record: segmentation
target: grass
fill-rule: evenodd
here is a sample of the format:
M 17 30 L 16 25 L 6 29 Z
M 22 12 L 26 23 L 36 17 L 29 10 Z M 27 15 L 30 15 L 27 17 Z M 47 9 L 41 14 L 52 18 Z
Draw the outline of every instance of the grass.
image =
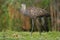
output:
M 9 31 L 7 32 L 0 32 L 0 40 L 60 40 L 60 32 L 42 32 L 40 36 L 39 32 L 33 32 L 32 37 L 30 32 L 19 32 Z

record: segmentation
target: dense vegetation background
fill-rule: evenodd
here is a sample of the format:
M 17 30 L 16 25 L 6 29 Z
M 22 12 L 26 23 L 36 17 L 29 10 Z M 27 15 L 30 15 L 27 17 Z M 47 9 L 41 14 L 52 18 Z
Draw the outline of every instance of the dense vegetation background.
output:
M 44 8 L 49 11 L 49 2 L 51 1 L 47 0 L 0 0 L 0 31 L 7 30 L 19 31 L 23 30 L 21 29 L 23 22 L 22 18 L 24 17 L 24 16 L 20 14 L 19 10 L 20 8 L 20 4 L 22 3 L 26 3 L 28 8 L 28 6 L 30 6 L 34 5 L 34 6 L 42 8 Z M 25 21 L 29 22 L 29 20 L 27 21 L 26 19 Z M 31 24 L 26 24 L 29 25 Z

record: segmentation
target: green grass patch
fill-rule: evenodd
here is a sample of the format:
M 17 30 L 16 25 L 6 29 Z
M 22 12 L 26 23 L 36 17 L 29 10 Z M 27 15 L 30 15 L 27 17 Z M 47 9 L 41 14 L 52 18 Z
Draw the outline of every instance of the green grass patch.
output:
M 39 32 L 33 32 L 32 36 L 31 37 L 31 32 L 18 32 L 12 31 L 8 31 L 6 32 L 0 32 L 0 40 L 60 40 L 60 32 L 42 32 L 40 36 Z

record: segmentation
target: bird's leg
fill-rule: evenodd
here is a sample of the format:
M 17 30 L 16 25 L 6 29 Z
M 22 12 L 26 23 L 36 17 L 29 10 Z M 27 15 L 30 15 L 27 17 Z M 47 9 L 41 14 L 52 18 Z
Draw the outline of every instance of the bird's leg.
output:
M 32 35 L 34 27 L 34 19 L 32 19 L 32 26 L 31 35 Z
M 44 17 L 45 22 L 44 23 L 44 28 L 46 29 L 44 30 L 48 32 L 49 30 L 48 25 L 48 21 L 45 21 L 49 19 L 46 17 Z
M 45 18 L 43 17 L 41 17 L 42 29 L 43 30 L 45 31 Z
M 36 22 L 37 28 L 41 36 L 41 21 L 40 23 L 38 18 L 37 17 Z

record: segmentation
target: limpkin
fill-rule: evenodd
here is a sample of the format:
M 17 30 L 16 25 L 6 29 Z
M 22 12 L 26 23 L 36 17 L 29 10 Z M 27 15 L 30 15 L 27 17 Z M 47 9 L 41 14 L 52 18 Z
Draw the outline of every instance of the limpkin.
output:
M 21 10 L 20 10 L 22 14 L 31 18 L 32 20 L 32 27 L 31 34 L 32 34 L 34 26 L 34 19 L 35 21 L 38 17 L 47 16 L 50 14 L 44 9 L 32 6 L 33 7 L 26 7 L 26 4 L 21 4 Z M 39 27 L 38 26 L 38 28 L 39 28 Z

